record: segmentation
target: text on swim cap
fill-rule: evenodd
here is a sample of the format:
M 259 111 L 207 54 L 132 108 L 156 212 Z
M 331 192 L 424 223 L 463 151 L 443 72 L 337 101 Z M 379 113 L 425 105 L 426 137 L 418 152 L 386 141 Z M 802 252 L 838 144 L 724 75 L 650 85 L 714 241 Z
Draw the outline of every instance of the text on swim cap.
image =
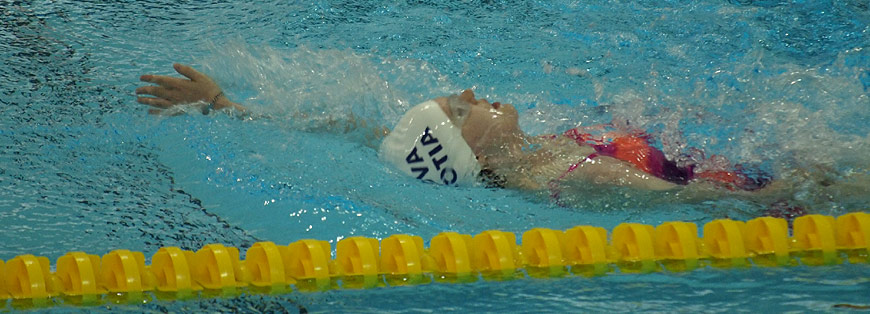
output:
M 437 156 L 443 149 L 437 138 L 432 135 L 431 129 L 427 126 L 420 141 L 424 149 L 428 149 L 428 155 L 436 171 L 440 171 L 440 178 L 443 183 L 448 185 L 456 182 L 458 178 L 456 171 L 450 167 L 446 167 L 442 168 L 442 165 L 448 160 L 449 156 L 445 154 L 441 156 Z M 428 166 L 420 165 L 414 167 L 415 164 L 424 163 L 426 160 L 419 155 L 417 145 L 410 152 L 405 159 L 408 164 L 412 166 L 411 171 L 417 174 L 417 178 L 426 181 L 432 181 L 424 178 L 430 170 Z

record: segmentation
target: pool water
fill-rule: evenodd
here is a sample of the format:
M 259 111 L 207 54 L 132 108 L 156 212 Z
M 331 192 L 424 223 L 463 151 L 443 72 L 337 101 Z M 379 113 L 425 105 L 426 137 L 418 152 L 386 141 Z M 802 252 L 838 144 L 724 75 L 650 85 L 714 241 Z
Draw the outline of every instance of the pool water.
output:
M 410 105 L 470 88 L 490 100 L 514 103 L 521 114 L 521 126 L 530 134 L 556 133 L 578 125 L 617 122 L 643 129 L 661 140 L 655 144 L 672 158 L 702 151 L 758 168 L 798 186 L 786 201 L 813 213 L 836 215 L 870 209 L 870 97 L 870 8 L 865 1 L 573 1 L 485 2 L 321 1 L 298 3 L 256 1 L 208 2 L 141 1 L 112 4 L 86 1 L 8 2 L 0 7 L 0 202 L 0 260 L 27 253 L 56 258 L 69 251 L 101 255 L 120 247 L 152 255 L 159 247 L 176 246 L 192 250 L 214 242 L 244 248 L 260 240 L 284 244 L 309 237 L 334 242 L 349 236 L 383 237 L 404 232 L 428 239 L 444 230 L 472 234 L 491 229 L 520 232 L 536 227 L 564 229 L 583 224 L 612 228 L 623 221 L 657 225 L 665 221 L 707 222 L 724 217 L 746 220 L 759 216 L 772 204 L 731 195 L 687 202 L 669 192 L 651 193 L 617 189 L 575 194 L 565 207 L 536 192 L 431 186 L 401 176 L 380 162 L 365 131 L 341 128 L 351 117 L 390 127 Z M 833 311 L 837 304 L 865 304 L 870 270 L 864 264 L 826 267 L 727 269 L 707 268 L 687 273 L 632 274 L 429 285 L 274 295 L 253 295 L 103 306 L 103 311 L 255 311 L 371 312 L 466 311 L 482 312 L 653 311 Z M 151 116 L 132 94 L 142 73 L 171 74 L 173 62 L 188 63 L 217 79 L 230 98 L 248 106 L 258 118 L 250 120 L 219 114 L 207 116 L 191 113 L 170 117 Z

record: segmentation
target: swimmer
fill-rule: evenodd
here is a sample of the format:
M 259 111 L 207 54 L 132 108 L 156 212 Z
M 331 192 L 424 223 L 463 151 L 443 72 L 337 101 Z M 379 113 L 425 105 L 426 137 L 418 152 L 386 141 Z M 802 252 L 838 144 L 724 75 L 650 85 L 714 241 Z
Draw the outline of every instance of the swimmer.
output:
M 423 181 L 451 185 L 464 185 L 482 182 L 489 186 L 528 190 L 546 190 L 555 199 L 559 199 L 562 188 L 567 184 L 582 185 L 586 184 L 622 186 L 645 190 L 671 190 L 680 186 L 697 185 L 713 186 L 720 190 L 735 191 L 755 191 L 765 187 L 770 178 L 762 175 L 752 178 L 735 167 L 699 170 L 697 165 L 677 163 L 666 158 L 663 152 L 653 147 L 649 136 L 641 131 L 610 125 L 571 129 L 561 134 L 538 136 L 527 135 L 518 125 L 519 114 L 513 105 L 476 98 L 473 91 L 466 90 L 458 94 L 428 100 L 410 109 L 384 138 L 379 147 L 379 157 L 403 173 Z M 249 112 L 245 107 L 228 99 L 212 79 L 188 66 L 175 64 L 174 69 L 187 79 L 155 75 L 141 75 L 140 81 L 154 84 L 137 88 L 138 102 L 152 107 L 148 112 L 158 114 L 177 105 L 199 103 L 204 114 L 214 110 L 232 110 L 243 113 Z

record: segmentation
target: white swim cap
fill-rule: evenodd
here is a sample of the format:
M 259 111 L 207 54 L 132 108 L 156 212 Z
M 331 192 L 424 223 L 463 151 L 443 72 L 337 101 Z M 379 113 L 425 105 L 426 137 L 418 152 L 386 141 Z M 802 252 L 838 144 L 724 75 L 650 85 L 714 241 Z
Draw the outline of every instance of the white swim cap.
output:
M 393 165 L 403 172 L 424 181 L 448 185 L 462 184 L 469 185 L 474 183 L 480 170 L 480 165 L 471 149 L 462 136 L 460 129 L 453 124 L 437 102 L 430 100 L 413 107 L 403 116 L 395 127 L 383 141 L 379 150 L 379 158 Z

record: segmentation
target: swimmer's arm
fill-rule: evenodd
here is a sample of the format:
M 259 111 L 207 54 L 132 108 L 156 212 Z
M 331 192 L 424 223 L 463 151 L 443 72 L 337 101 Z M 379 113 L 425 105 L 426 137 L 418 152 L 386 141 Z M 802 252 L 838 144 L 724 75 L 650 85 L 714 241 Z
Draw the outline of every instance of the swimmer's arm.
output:
M 148 95 L 153 97 L 137 96 L 137 102 L 151 106 L 148 113 L 159 114 L 173 106 L 203 102 L 209 105 L 203 108 L 203 113 L 208 113 L 208 109 L 219 110 L 230 108 L 243 113 L 248 112 L 245 107 L 228 99 L 223 93 L 221 88 L 208 76 L 188 66 L 176 63 L 172 67 L 187 79 L 167 76 L 146 74 L 140 77 L 140 81 L 157 84 L 139 87 L 134 91 L 138 95 Z
M 607 156 L 599 156 L 590 161 L 586 161 L 564 178 L 567 181 L 573 181 L 580 184 L 588 183 L 623 186 L 646 190 L 669 190 L 678 186 L 676 184 L 666 181 L 645 172 L 626 162 Z

